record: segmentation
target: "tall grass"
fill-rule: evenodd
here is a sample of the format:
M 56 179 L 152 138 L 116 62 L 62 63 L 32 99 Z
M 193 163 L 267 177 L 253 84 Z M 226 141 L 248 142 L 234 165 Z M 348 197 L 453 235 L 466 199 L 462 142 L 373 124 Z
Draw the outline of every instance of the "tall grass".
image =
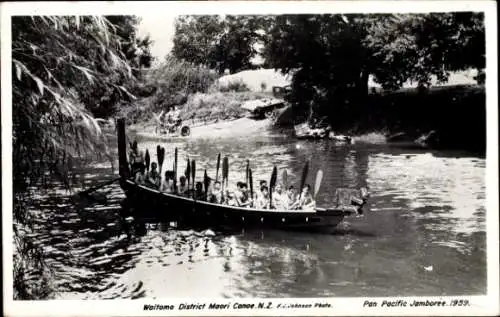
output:
M 134 123 L 151 120 L 154 114 L 164 111 L 168 111 L 170 107 L 183 105 L 191 94 L 207 92 L 219 76 L 218 73 L 202 65 L 198 65 L 168 57 L 159 65 L 147 71 L 143 79 L 139 95 L 144 96 L 132 105 L 121 108 L 119 115 L 128 118 L 130 123 Z
M 191 63 L 177 60 L 172 58 L 168 58 L 160 65 L 150 71 L 147 77 L 147 84 L 155 87 L 154 99 L 152 100 L 155 110 L 160 109 L 168 108 L 169 106 L 183 104 L 187 99 L 190 94 L 207 92 L 210 87 L 218 78 L 218 74 L 214 71 L 202 65 L 195 65 Z
M 225 120 L 239 118 L 245 114 L 245 110 L 241 109 L 241 102 L 270 96 L 266 93 L 250 92 L 246 84 L 242 80 L 237 80 L 224 84 L 217 83 L 220 74 L 202 65 L 198 65 L 168 57 L 164 62 L 149 71 L 144 77 L 144 82 L 141 86 L 141 92 L 135 94 L 145 96 L 130 106 L 122 108 L 120 115 L 128 118 L 130 123 L 138 123 L 151 121 L 153 117 L 162 111 L 168 111 L 171 106 L 178 106 L 181 110 L 181 116 L 182 120 L 210 121 Z

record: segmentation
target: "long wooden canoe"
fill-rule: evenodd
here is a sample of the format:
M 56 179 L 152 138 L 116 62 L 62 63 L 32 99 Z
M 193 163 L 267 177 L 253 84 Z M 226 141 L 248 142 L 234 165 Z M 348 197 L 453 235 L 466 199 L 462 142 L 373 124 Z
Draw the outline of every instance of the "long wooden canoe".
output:
M 361 206 L 348 206 L 329 208 L 317 208 L 313 210 L 289 210 L 261 209 L 231 206 L 220 204 L 216 204 L 191 198 L 160 192 L 156 189 L 137 184 L 130 179 L 121 179 L 121 185 L 129 201 L 134 208 L 134 217 L 158 221 L 176 221 L 188 224 L 196 224 L 217 225 L 233 227 L 255 227 L 302 230 L 310 230 L 330 228 L 334 228 L 347 216 L 358 212 Z
M 270 227 L 284 229 L 294 229 L 305 230 L 336 227 L 345 217 L 354 213 L 360 213 L 361 209 L 364 204 L 366 195 L 360 190 L 337 191 L 334 195 L 337 197 L 335 206 L 324 208 L 317 208 L 313 210 L 283 210 L 237 207 L 197 200 L 191 198 L 160 192 L 156 189 L 136 184 L 130 177 L 130 172 L 127 161 L 126 146 L 125 123 L 123 119 L 118 119 L 118 149 L 120 172 L 120 184 L 126 195 L 128 202 L 132 208 L 134 217 L 148 219 L 159 222 L 166 221 L 176 221 L 189 224 L 218 225 L 225 225 L 233 227 Z

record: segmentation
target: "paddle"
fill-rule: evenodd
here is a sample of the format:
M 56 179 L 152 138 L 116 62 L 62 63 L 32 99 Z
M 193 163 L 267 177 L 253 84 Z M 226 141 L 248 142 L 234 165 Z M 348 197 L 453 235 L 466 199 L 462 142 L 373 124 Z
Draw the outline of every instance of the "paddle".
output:
M 314 189 L 314 199 L 316 199 L 316 197 L 319 191 L 319 187 L 320 188 L 323 176 L 323 174 L 322 170 L 318 170 L 316 177 Z
M 162 161 L 162 166 L 165 158 L 165 149 L 163 146 L 161 149 Z
M 162 153 L 160 145 L 157 145 L 156 149 L 156 153 L 159 171 L 161 173 L 162 164 L 160 164 L 161 156 L 161 151 Z
M 196 164 L 195 160 L 192 160 L 191 169 L 192 169 L 191 173 L 192 177 L 192 183 L 193 191 L 194 193 L 195 185 L 195 180 L 196 168 Z
M 271 176 L 270 183 L 269 193 L 270 203 L 270 208 L 272 208 L 272 193 L 274 188 L 276 184 L 277 178 L 277 168 L 278 167 L 274 166 Z
M 224 197 L 225 190 L 227 190 L 226 185 L 226 180 L 228 177 L 228 158 L 226 157 L 224 157 L 222 165 L 222 180 L 221 184 L 223 196 Z
M 249 160 L 247 160 L 246 171 L 246 176 L 245 181 L 248 185 L 249 180 L 249 176 L 250 164 Z
M 187 166 L 185 171 L 185 175 L 188 185 L 187 187 L 189 190 L 190 186 L 190 176 L 191 172 L 190 161 L 188 157 L 187 159 Z
M 300 192 L 299 196 L 299 200 L 301 199 L 302 191 L 303 188 L 307 179 L 308 172 L 309 168 L 309 161 L 307 161 L 303 169 L 300 186 L 299 191 Z
M 205 193 L 205 197 L 208 198 L 208 188 L 210 180 L 209 180 L 206 169 L 205 168 L 204 175 L 204 185 Z
M 150 155 L 148 150 L 146 149 L 145 159 L 146 167 L 147 172 L 149 172 L 150 160 Z
M 282 179 L 283 186 L 284 188 L 282 189 L 286 191 L 288 187 L 288 179 L 287 170 L 285 169 L 282 174 Z
M 173 165 L 172 170 L 174 174 L 174 192 L 177 193 L 177 148 L 175 148 L 174 153 L 174 161 Z
M 215 181 L 217 182 L 218 180 L 220 165 L 221 154 L 219 153 L 217 158 L 216 171 L 216 176 Z
M 228 157 L 224 157 L 223 162 L 222 178 L 223 182 L 227 188 L 228 185 L 228 172 L 229 166 Z
M 159 152 L 159 156 L 158 160 L 159 170 L 160 175 L 161 175 L 162 169 L 163 163 L 164 165 L 165 155 L 165 148 L 161 147 L 160 146 Z
M 164 154 L 164 148 L 160 148 L 159 151 L 158 163 L 159 167 L 159 175 L 161 176 L 162 167 L 164 162 L 165 155 Z
M 251 199 L 255 198 L 254 197 L 253 192 L 253 182 L 252 171 L 253 170 L 249 169 L 249 184 Z
M 84 195 L 88 194 L 105 186 L 113 183 L 121 179 L 121 177 L 119 177 L 114 179 L 113 179 L 100 184 L 96 186 L 90 188 L 79 193 L 79 195 Z

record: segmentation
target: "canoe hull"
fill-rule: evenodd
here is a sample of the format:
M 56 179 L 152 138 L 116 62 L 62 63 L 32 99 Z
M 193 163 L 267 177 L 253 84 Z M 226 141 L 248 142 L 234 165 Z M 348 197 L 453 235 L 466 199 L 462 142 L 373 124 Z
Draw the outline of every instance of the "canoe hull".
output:
M 164 222 L 177 222 L 192 225 L 220 226 L 236 228 L 272 228 L 290 230 L 316 230 L 333 229 L 343 220 L 346 215 L 352 214 L 352 211 L 345 211 L 338 209 L 318 209 L 314 211 L 288 211 L 262 210 L 227 206 L 198 201 L 188 198 L 162 193 L 150 188 L 139 186 L 128 180 L 122 180 L 121 184 L 132 207 L 134 217 L 147 221 Z

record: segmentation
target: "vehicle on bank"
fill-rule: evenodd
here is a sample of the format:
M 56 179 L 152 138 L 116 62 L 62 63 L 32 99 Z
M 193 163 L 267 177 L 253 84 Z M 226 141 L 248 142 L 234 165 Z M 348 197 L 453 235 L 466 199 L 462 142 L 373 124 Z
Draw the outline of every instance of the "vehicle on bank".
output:
M 156 125 L 155 129 L 155 133 L 158 134 L 173 136 L 189 136 L 191 131 L 189 126 L 183 124 L 183 120 L 179 116 L 179 110 L 174 108 L 165 114 L 163 110 L 159 115 L 155 116 Z
M 263 98 L 261 99 L 245 101 L 240 107 L 248 111 L 248 116 L 254 119 L 263 119 L 267 117 L 271 117 L 276 110 L 284 108 L 286 105 L 284 99 L 270 98 Z

